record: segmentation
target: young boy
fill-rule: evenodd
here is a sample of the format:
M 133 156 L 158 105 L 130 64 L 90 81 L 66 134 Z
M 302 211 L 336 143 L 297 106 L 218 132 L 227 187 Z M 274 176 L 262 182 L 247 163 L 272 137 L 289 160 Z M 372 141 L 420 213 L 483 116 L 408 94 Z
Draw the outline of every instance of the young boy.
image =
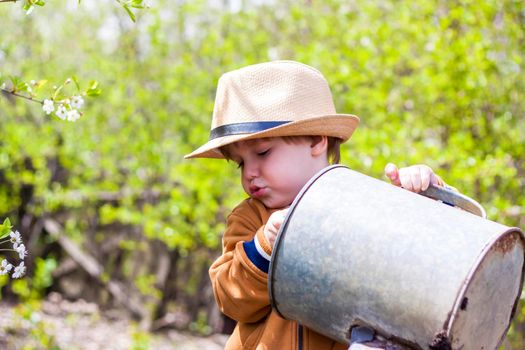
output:
M 245 67 L 225 74 L 219 79 L 209 141 L 186 157 L 224 158 L 235 161 L 241 170 L 241 183 L 249 198 L 240 203 L 228 217 L 226 230 L 223 237 L 223 253 L 210 267 L 210 275 L 216 300 L 222 312 L 237 321 L 237 326 L 226 344 L 226 349 L 265 349 L 269 350 L 304 349 L 316 350 L 331 349 L 347 349 L 348 345 L 338 343 L 295 322 L 284 319 L 271 309 L 267 287 L 269 263 L 276 237 L 289 206 L 305 183 L 320 170 L 339 161 L 339 145 L 350 138 L 359 121 L 357 116 L 336 113 L 328 84 L 320 72 L 309 66 L 294 61 L 275 61 Z M 394 184 L 415 192 L 423 191 L 431 184 L 443 185 L 443 181 L 426 166 L 420 165 L 400 169 L 389 163 L 384 171 Z

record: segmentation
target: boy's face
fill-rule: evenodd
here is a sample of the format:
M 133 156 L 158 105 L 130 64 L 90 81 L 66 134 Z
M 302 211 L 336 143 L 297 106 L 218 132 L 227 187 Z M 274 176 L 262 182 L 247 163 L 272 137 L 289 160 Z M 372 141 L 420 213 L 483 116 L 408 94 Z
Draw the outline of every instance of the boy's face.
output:
M 248 195 L 261 201 L 269 208 L 283 208 L 291 204 L 294 199 L 306 182 L 320 170 L 328 165 L 325 152 L 319 156 L 316 152 L 311 140 L 303 139 L 287 143 L 280 137 L 271 138 L 240 141 L 228 146 L 228 151 L 231 157 L 241 168 L 241 181 L 244 189 Z

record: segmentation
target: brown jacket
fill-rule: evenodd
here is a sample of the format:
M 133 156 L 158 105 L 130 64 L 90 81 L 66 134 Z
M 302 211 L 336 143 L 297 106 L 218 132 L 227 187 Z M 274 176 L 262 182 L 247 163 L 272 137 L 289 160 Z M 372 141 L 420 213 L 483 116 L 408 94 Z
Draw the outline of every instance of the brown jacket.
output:
M 269 262 L 268 258 L 271 254 L 271 248 L 264 236 L 262 229 L 273 211 L 265 207 L 260 201 L 250 198 L 240 203 L 228 217 L 226 230 L 223 237 L 223 253 L 212 265 L 209 271 L 216 300 L 220 309 L 223 313 L 237 321 L 237 325 L 226 345 L 227 350 L 239 349 L 276 350 L 300 349 L 305 350 L 346 350 L 348 345 L 338 343 L 312 330 L 280 317 L 270 306 L 268 290 L 268 273 Z

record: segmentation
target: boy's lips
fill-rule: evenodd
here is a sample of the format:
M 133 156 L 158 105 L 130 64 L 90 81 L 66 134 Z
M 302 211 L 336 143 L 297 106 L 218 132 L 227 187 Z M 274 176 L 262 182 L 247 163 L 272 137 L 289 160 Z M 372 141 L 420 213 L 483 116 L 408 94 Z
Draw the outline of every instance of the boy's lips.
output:
M 255 197 L 255 198 L 263 196 L 266 189 L 264 188 L 266 187 L 261 187 L 252 185 L 252 186 L 249 187 L 249 189 L 251 196 Z

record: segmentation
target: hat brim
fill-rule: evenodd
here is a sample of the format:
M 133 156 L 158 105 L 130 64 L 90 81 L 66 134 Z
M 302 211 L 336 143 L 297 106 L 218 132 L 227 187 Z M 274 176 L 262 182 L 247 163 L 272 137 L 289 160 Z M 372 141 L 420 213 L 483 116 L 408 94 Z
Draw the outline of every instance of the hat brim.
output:
M 230 135 L 216 138 L 209 141 L 191 153 L 185 155 L 184 159 L 195 158 L 225 158 L 219 149 L 221 147 L 236 142 L 246 140 L 261 138 L 291 136 L 320 135 L 340 138 L 344 142 L 350 138 L 359 123 L 359 119 L 356 115 L 342 114 L 336 114 L 332 115 L 328 115 L 291 122 L 275 127 L 254 133 Z

